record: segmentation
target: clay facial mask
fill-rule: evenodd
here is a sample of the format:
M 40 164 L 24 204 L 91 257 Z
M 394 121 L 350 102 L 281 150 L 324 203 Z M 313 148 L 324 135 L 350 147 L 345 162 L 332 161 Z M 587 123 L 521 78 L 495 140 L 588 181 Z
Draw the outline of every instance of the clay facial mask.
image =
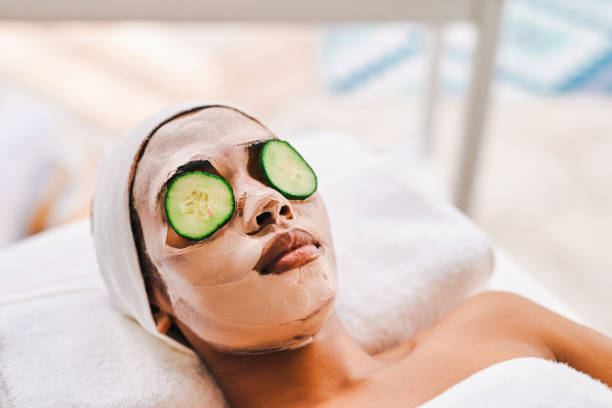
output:
M 335 256 L 325 207 L 316 189 L 317 181 L 314 171 L 291 145 L 277 139 L 257 121 L 238 111 L 224 107 L 210 107 L 178 117 L 161 126 L 150 138 L 137 164 L 132 191 L 134 209 L 140 221 L 143 235 L 142 247 L 164 281 L 175 317 L 200 338 L 221 351 L 236 353 L 262 352 L 297 347 L 307 343 L 325 322 L 333 306 L 337 284 Z

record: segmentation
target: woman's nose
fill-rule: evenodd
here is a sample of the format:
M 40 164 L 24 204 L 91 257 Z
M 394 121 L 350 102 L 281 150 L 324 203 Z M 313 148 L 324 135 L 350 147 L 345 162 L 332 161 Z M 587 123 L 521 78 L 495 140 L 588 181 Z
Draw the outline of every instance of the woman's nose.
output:
M 241 206 L 242 204 L 242 214 L 245 224 L 245 229 L 247 234 L 255 234 L 269 224 L 279 224 L 284 220 L 292 219 L 293 215 L 290 202 L 283 196 L 275 190 L 268 187 L 261 187 L 254 191 L 247 191 L 243 193 L 239 200 L 238 208 L 240 213 Z

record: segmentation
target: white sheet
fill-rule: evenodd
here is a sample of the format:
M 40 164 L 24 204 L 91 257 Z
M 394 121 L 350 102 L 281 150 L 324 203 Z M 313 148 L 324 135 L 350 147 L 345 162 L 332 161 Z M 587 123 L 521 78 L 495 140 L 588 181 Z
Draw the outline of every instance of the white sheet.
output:
M 558 363 L 536 358 L 518 358 L 493 365 L 471 376 L 420 407 L 425 408 L 451 407 L 456 408 L 490 407 L 503 408 L 539 408 L 544 407 L 567 408 L 607 408 L 612 407 L 612 391 L 604 384 L 562 363 Z

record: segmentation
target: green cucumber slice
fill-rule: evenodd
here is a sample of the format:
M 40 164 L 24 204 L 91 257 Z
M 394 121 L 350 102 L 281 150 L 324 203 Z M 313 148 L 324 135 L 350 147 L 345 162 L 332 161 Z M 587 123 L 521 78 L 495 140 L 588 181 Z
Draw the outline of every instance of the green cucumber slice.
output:
M 211 235 L 225 224 L 233 214 L 235 206 L 235 202 L 232 188 L 224 179 L 216 175 L 200 171 L 193 171 L 179 174 L 170 181 L 165 198 L 165 208 L 168 221 L 178 235 L 191 240 L 200 240 Z
M 288 142 L 279 140 L 271 140 L 266 142 L 261 151 L 259 159 L 260 168 L 267 184 L 274 188 L 288 198 L 300 200 L 308 197 L 316 191 L 317 187 L 317 179 L 316 175 L 312 169 L 302 157 Z

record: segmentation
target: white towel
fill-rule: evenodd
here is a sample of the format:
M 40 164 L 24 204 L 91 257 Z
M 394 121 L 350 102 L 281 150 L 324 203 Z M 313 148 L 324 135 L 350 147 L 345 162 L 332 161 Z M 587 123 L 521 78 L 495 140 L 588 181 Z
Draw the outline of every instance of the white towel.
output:
M 567 408 L 612 408 L 612 391 L 606 385 L 567 365 L 536 358 L 518 358 L 493 365 L 473 375 L 421 406 L 423 408 L 451 407 L 456 408 L 490 407 L 503 408 L 540 408 L 544 407 Z
M 146 333 L 137 323 L 122 316 L 110 305 L 107 294 L 100 285 L 89 289 L 85 285 L 59 291 L 49 291 L 42 295 L 31 295 L 19 301 L 0 306 L 0 408 L 26 408 L 103 407 L 107 408 L 218 407 L 226 406 L 223 396 L 204 366 L 195 356 L 179 352 Z M 6 403 L 2 403 L 3 395 Z
M 87 223 L 83 223 L 46 233 L 0 252 L 0 395 L 4 386 L 11 407 L 88 406 L 100 407 L 129 406 L 145 407 L 190 406 L 197 400 L 203 406 L 224 406 L 223 398 L 204 366 L 195 356 L 170 348 L 112 309 L 99 278 Z M 295 141 L 296 147 L 312 165 L 319 177 L 321 192 L 329 210 L 339 266 L 339 285 L 337 311 L 350 333 L 369 351 L 379 351 L 407 339 L 422 327 L 432 323 L 482 286 L 492 271 L 492 257 L 486 238 L 456 210 L 428 192 L 421 181 L 423 169 L 407 156 L 391 153 L 373 154 L 348 139 L 326 133 Z M 114 216 L 112 222 L 121 222 L 122 218 Z

